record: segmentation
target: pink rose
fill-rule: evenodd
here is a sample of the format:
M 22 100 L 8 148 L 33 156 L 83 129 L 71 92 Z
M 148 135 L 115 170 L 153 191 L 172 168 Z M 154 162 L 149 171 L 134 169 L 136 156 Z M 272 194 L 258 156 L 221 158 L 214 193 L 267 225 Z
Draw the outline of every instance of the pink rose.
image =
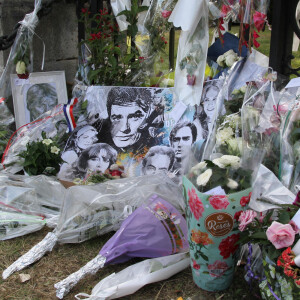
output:
M 164 10 L 161 12 L 161 14 L 163 18 L 167 18 L 171 15 L 172 11 Z
M 254 219 L 257 215 L 257 213 L 255 211 L 251 210 L 247 210 L 243 212 L 242 212 L 239 218 L 239 222 L 240 222 L 239 226 L 239 230 L 242 231 L 244 231 L 248 224 L 250 224 Z
M 225 273 L 228 268 L 227 262 L 223 261 L 216 260 L 213 264 L 208 264 L 207 268 L 208 268 L 210 276 L 213 277 L 220 277 Z
M 200 216 L 201 218 L 204 211 L 204 207 L 203 204 L 197 195 L 195 189 L 192 189 L 188 191 L 189 202 L 189 206 L 191 211 L 196 219 L 199 220 Z
M 227 196 L 223 195 L 212 195 L 214 196 L 210 196 L 209 199 L 210 204 L 214 207 L 213 208 L 217 210 L 226 209 L 229 204 L 230 204 L 228 200 Z
M 293 244 L 295 237 L 295 232 L 290 224 L 282 224 L 275 221 L 273 221 L 270 227 L 267 229 L 266 234 L 269 241 L 274 245 L 276 249 L 279 249 L 291 246 Z
M 300 233 L 300 230 L 296 223 L 292 220 L 290 220 L 289 224 L 290 224 L 295 232 L 295 234 L 296 234 Z

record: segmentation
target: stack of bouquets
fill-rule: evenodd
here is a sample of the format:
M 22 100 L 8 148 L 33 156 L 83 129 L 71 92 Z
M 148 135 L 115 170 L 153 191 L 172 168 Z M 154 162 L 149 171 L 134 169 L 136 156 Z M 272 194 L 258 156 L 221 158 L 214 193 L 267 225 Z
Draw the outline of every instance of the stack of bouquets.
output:
M 299 219 L 300 214 L 298 206 L 292 205 L 282 205 L 277 209 L 268 211 L 259 215 L 254 210 L 247 210 L 239 215 L 239 229 L 242 231 L 239 243 L 244 244 L 248 243 L 249 251 L 246 268 L 247 272 L 245 277 L 249 281 L 254 278 L 259 281 L 259 287 L 263 299 L 299 299 L 300 293 L 300 262 Z M 256 259 L 252 254 L 252 244 L 259 244 L 262 254 L 261 259 Z

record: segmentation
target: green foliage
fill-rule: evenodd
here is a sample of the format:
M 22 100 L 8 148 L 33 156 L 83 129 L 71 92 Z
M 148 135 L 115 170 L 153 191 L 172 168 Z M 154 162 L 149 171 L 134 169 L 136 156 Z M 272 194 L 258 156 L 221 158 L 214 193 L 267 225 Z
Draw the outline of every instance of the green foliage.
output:
M 23 158 L 24 160 L 22 164 L 25 171 L 30 175 L 40 175 L 38 174 L 55 175 L 59 172 L 60 165 L 63 161 L 60 155 L 60 151 L 56 138 L 55 140 L 47 139 L 46 137 L 46 133 L 42 131 L 42 140 L 31 142 L 26 145 L 26 150 L 20 153 L 19 156 Z
M 138 31 L 137 22 L 139 13 L 146 10 L 147 7 L 138 5 L 138 0 L 133 0 L 131 10 L 124 10 L 118 16 L 124 15 L 129 23 L 127 31 L 120 31 L 113 15 L 108 14 L 106 10 L 100 10 L 100 13 L 96 14 L 91 17 L 87 11 L 83 13 L 80 21 L 85 23 L 86 33 L 87 39 L 80 44 L 86 44 L 92 54 L 88 59 L 87 65 L 89 69 L 87 77 L 90 84 L 107 85 L 112 85 L 116 86 L 125 85 L 133 85 L 136 78 L 137 70 L 141 69 L 143 65 L 143 60 L 139 58 L 139 53 L 137 48 L 133 42 Z

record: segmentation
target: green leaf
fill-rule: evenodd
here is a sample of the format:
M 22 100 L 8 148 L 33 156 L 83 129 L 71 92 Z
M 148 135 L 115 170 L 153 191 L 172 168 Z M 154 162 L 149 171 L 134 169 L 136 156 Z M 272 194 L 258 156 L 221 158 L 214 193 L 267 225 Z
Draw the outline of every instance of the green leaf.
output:
M 262 231 L 260 232 L 256 232 L 250 236 L 252 237 L 250 238 L 257 239 L 267 239 L 266 233 Z
M 283 224 L 288 224 L 290 221 L 290 214 L 286 211 L 281 211 L 278 217 L 278 222 L 282 223 Z
M 207 256 L 201 252 L 199 253 L 202 258 L 206 261 L 208 261 L 209 260 Z

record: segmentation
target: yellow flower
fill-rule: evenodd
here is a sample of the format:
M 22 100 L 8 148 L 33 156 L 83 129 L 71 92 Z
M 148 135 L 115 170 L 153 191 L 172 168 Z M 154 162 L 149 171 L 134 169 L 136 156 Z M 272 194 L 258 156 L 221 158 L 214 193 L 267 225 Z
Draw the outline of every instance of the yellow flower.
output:
M 60 151 L 61 150 L 57 147 L 56 146 L 52 146 L 50 150 L 51 150 L 51 153 L 58 154 Z
M 16 73 L 19 74 L 26 74 L 26 67 L 25 62 L 21 61 L 18 61 L 16 65 Z
M 53 142 L 51 139 L 45 139 L 41 142 L 44 144 L 48 146 Z

